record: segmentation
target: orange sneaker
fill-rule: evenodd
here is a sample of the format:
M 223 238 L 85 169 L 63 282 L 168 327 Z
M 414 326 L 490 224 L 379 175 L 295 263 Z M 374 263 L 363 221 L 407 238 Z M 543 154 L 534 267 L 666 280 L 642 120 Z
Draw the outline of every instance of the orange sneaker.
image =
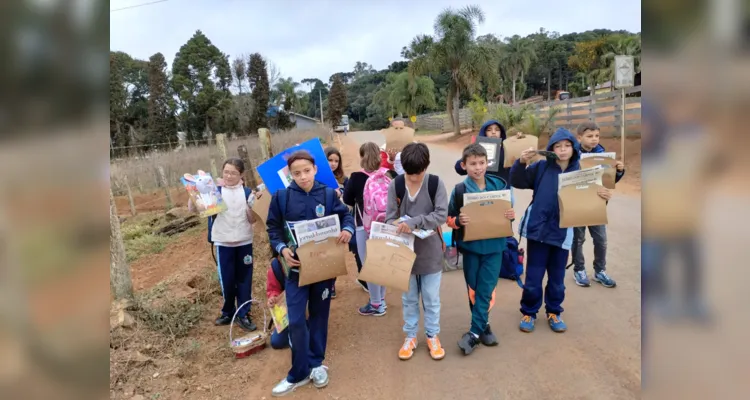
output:
M 417 346 L 417 338 L 406 338 L 403 345 L 400 349 L 398 355 L 401 360 L 408 360 L 412 357 Z
M 427 336 L 427 343 L 431 357 L 435 360 L 442 360 L 445 356 L 445 351 L 441 345 L 439 338 L 436 336 L 431 338 Z

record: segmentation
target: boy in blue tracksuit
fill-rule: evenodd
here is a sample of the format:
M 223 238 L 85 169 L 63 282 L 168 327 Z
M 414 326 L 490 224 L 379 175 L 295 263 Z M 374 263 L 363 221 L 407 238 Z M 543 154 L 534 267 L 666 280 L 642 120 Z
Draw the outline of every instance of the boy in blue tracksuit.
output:
M 616 282 L 606 273 L 606 262 L 607 240 L 606 225 L 588 226 L 594 245 L 594 261 L 593 265 L 595 273 L 593 280 L 608 288 L 616 287 Z M 589 287 L 590 283 L 585 270 L 585 261 L 583 253 L 583 244 L 585 240 L 586 227 L 575 227 L 574 232 L 572 252 L 575 282 L 578 286 Z M 594 122 L 586 122 L 579 125 L 577 129 L 577 135 L 582 153 L 605 153 L 605 148 L 599 143 L 600 137 L 600 129 Z M 617 161 L 616 168 L 615 182 L 620 182 L 625 172 L 623 161 Z
M 489 120 L 483 124 L 477 136 L 483 137 L 498 138 L 502 140 L 506 140 L 506 128 L 496 120 Z M 497 172 L 487 172 L 487 174 L 502 178 L 507 184 L 509 181 L 509 176 L 510 168 L 505 168 L 501 165 Z M 463 176 L 467 175 L 467 170 L 462 165 L 462 159 L 458 159 L 455 165 L 455 170 L 459 175 Z M 504 162 L 504 149 L 501 141 L 501 145 L 499 148 L 500 153 L 498 159 L 501 164 Z
M 502 262 L 502 254 L 506 246 L 506 238 L 498 238 L 469 241 L 463 241 L 463 227 L 476 222 L 470 221 L 469 217 L 461 212 L 463 205 L 463 194 L 504 190 L 509 188 L 501 178 L 486 174 L 487 164 L 487 152 L 480 144 L 470 144 L 464 149 L 462 159 L 462 168 L 468 172 L 468 177 L 454 188 L 450 198 L 448 213 L 451 226 L 457 234 L 456 240 L 458 249 L 463 255 L 463 269 L 467 286 L 471 316 L 471 326 L 469 331 L 463 335 L 458 344 L 464 355 L 468 355 L 481 343 L 487 346 L 496 346 L 498 342 L 489 325 L 489 311 L 494 303 L 495 291 Z M 512 208 L 505 212 L 505 217 L 512 220 L 516 217 Z
M 338 200 L 335 190 L 315 181 L 317 170 L 313 157 L 305 151 L 297 151 L 286 161 L 293 181 L 287 189 L 277 191 L 272 198 L 267 221 L 267 229 L 270 243 L 275 252 L 279 254 L 290 269 L 287 274 L 285 285 L 289 322 L 288 328 L 291 341 L 292 366 L 288 374 L 272 391 L 272 396 L 283 396 L 312 381 L 317 388 L 325 387 L 328 383 L 327 367 L 323 365 L 326 350 L 331 293 L 333 279 L 299 287 L 299 275 L 300 261 L 292 249 L 287 246 L 287 224 L 292 230 L 295 222 L 311 220 L 337 214 L 341 225 L 341 233 L 338 240 L 342 245 L 349 242 L 354 232 L 354 221 L 346 206 Z M 306 310 L 310 317 L 306 320 Z
M 525 332 L 533 331 L 537 312 L 545 301 L 548 323 L 554 332 L 564 332 L 567 328 L 560 315 L 563 311 L 565 269 L 573 239 L 573 228 L 560 228 L 560 212 L 558 200 L 558 174 L 579 170 L 580 148 L 575 136 L 566 129 L 560 128 L 552 135 L 546 149 L 555 153 L 558 159 L 554 160 L 550 158 L 527 165 L 536 154 L 536 149 L 532 148 L 523 151 L 512 167 L 510 174 L 511 184 L 517 189 L 533 189 L 532 200 L 521 221 L 520 227 L 522 235 L 527 238 L 527 267 L 520 311 L 523 315 L 519 328 Z M 611 199 L 611 192 L 603 187 L 598 193 L 605 200 Z M 548 280 L 543 293 L 542 282 L 546 272 Z

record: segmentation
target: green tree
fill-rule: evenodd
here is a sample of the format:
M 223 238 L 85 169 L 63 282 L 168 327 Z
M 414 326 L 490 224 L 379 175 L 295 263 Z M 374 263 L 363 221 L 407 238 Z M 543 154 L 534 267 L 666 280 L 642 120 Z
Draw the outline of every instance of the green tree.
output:
M 435 91 L 434 82 L 428 76 L 418 76 L 411 79 L 406 71 L 396 75 L 392 82 L 386 89 L 389 93 L 388 102 L 392 107 L 394 111 L 405 116 L 412 116 L 425 109 L 430 108 L 435 106 Z
M 118 63 L 118 59 L 114 53 L 110 52 L 109 96 L 110 112 L 110 141 L 111 145 L 117 147 L 126 145 L 126 140 L 123 133 L 122 125 L 125 113 L 126 93 L 124 84 L 124 80 L 122 72 L 122 68 Z
M 461 91 L 471 93 L 477 90 L 481 82 L 494 87 L 497 82 L 497 54 L 493 49 L 478 45 L 475 37 L 477 24 L 484 22 L 484 15 L 478 6 L 467 6 L 457 10 L 447 8 L 438 15 L 435 22 L 435 34 L 433 38 L 422 35 L 416 37 L 408 48 L 403 50 L 401 54 L 410 59 L 409 71 L 412 77 L 419 75 L 438 74 L 444 71 L 449 72 L 448 94 L 447 111 L 451 115 L 455 134 L 460 135 L 459 114 Z
M 169 90 L 169 82 L 166 69 L 167 65 L 164 57 L 161 53 L 157 53 L 150 57 L 148 74 L 149 86 L 148 111 L 148 137 L 147 142 L 151 144 L 176 140 L 176 125 L 173 111 L 174 109 L 173 99 Z
M 263 57 L 258 53 L 254 53 L 250 57 L 249 65 L 247 74 L 250 88 L 253 91 L 251 96 L 254 105 L 254 109 L 250 119 L 249 127 L 252 133 L 257 133 L 260 128 L 268 127 L 267 114 L 270 98 L 270 93 L 269 78 L 267 68 L 267 64 Z
M 284 99 L 284 108 L 286 112 L 299 109 L 299 100 L 296 94 L 296 88 L 299 87 L 300 83 L 294 81 L 292 77 L 286 78 L 280 78 L 276 84 L 275 88 L 281 95 Z
M 333 82 L 328 100 L 329 100 L 326 112 L 326 118 L 329 124 L 333 127 L 337 126 L 341 119 L 343 113 L 345 113 L 348 106 L 346 87 L 342 80 L 341 76 L 337 74 L 334 77 Z
M 506 45 L 504 46 L 500 62 L 501 70 L 505 72 L 508 79 L 510 80 L 512 89 L 512 104 L 516 104 L 517 96 L 516 86 L 518 81 L 524 82 L 524 75 L 529 69 L 532 63 L 537 58 L 533 44 L 529 39 L 516 35 L 506 39 Z
M 223 131 L 227 121 L 225 117 L 232 105 L 229 89 L 232 82 L 232 75 L 228 57 L 215 46 L 211 42 L 199 29 L 179 50 L 176 55 L 172 67 L 172 87 L 178 98 L 182 127 L 187 133 L 187 140 L 200 139 L 206 127 L 210 127 L 212 131 Z

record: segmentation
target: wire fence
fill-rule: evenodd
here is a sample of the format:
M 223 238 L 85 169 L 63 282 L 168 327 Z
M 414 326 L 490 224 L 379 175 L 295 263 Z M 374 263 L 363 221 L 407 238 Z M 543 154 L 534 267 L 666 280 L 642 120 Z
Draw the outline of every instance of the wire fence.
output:
M 154 150 L 153 145 L 143 146 L 119 146 L 124 149 L 129 148 L 141 150 L 131 156 L 123 157 L 110 157 L 110 183 L 114 196 L 132 198 L 136 211 L 154 210 L 164 204 L 164 206 L 180 204 L 186 201 L 187 196 L 180 181 L 181 177 L 186 173 L 195 174 L 199 169 L 208 172 L 215 177 L 219 175 L 224 161 L 223 156 L 218 146 L 213 144 L 189 145 L 178 150 Z M 271 135 L 272 148 L 279 151 L 315 137 L 320 138 L 324 143 L 330 139 L 328 132 L 322 129 L 294 130 L 287 132 L 281 132 Z M 226 157 L 239 157 L 238 148 L 243 145 L 246 147 L 253 171 L 263 160 L 259 138 L 254 136 L 231 139 L 225 142 Z M 119 200 L 118 211 L 121 215 L 129 208 L 123 209 L 123 200 Z M 171 195 L 167 197 L 167 189 Z M 164 178 L 160 175 L 163 170 Z

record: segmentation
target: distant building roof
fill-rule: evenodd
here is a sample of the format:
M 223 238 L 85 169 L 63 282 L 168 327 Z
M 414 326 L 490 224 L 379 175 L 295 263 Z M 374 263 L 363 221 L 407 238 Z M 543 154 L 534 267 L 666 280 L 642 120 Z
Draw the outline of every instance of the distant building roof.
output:
M 292 112 L 289 112 L 289 115 L 296 117 L 298 117 L 312 121 L 317 122 L 319 122 L 320 121 L 316 119 L 308 116 Z

